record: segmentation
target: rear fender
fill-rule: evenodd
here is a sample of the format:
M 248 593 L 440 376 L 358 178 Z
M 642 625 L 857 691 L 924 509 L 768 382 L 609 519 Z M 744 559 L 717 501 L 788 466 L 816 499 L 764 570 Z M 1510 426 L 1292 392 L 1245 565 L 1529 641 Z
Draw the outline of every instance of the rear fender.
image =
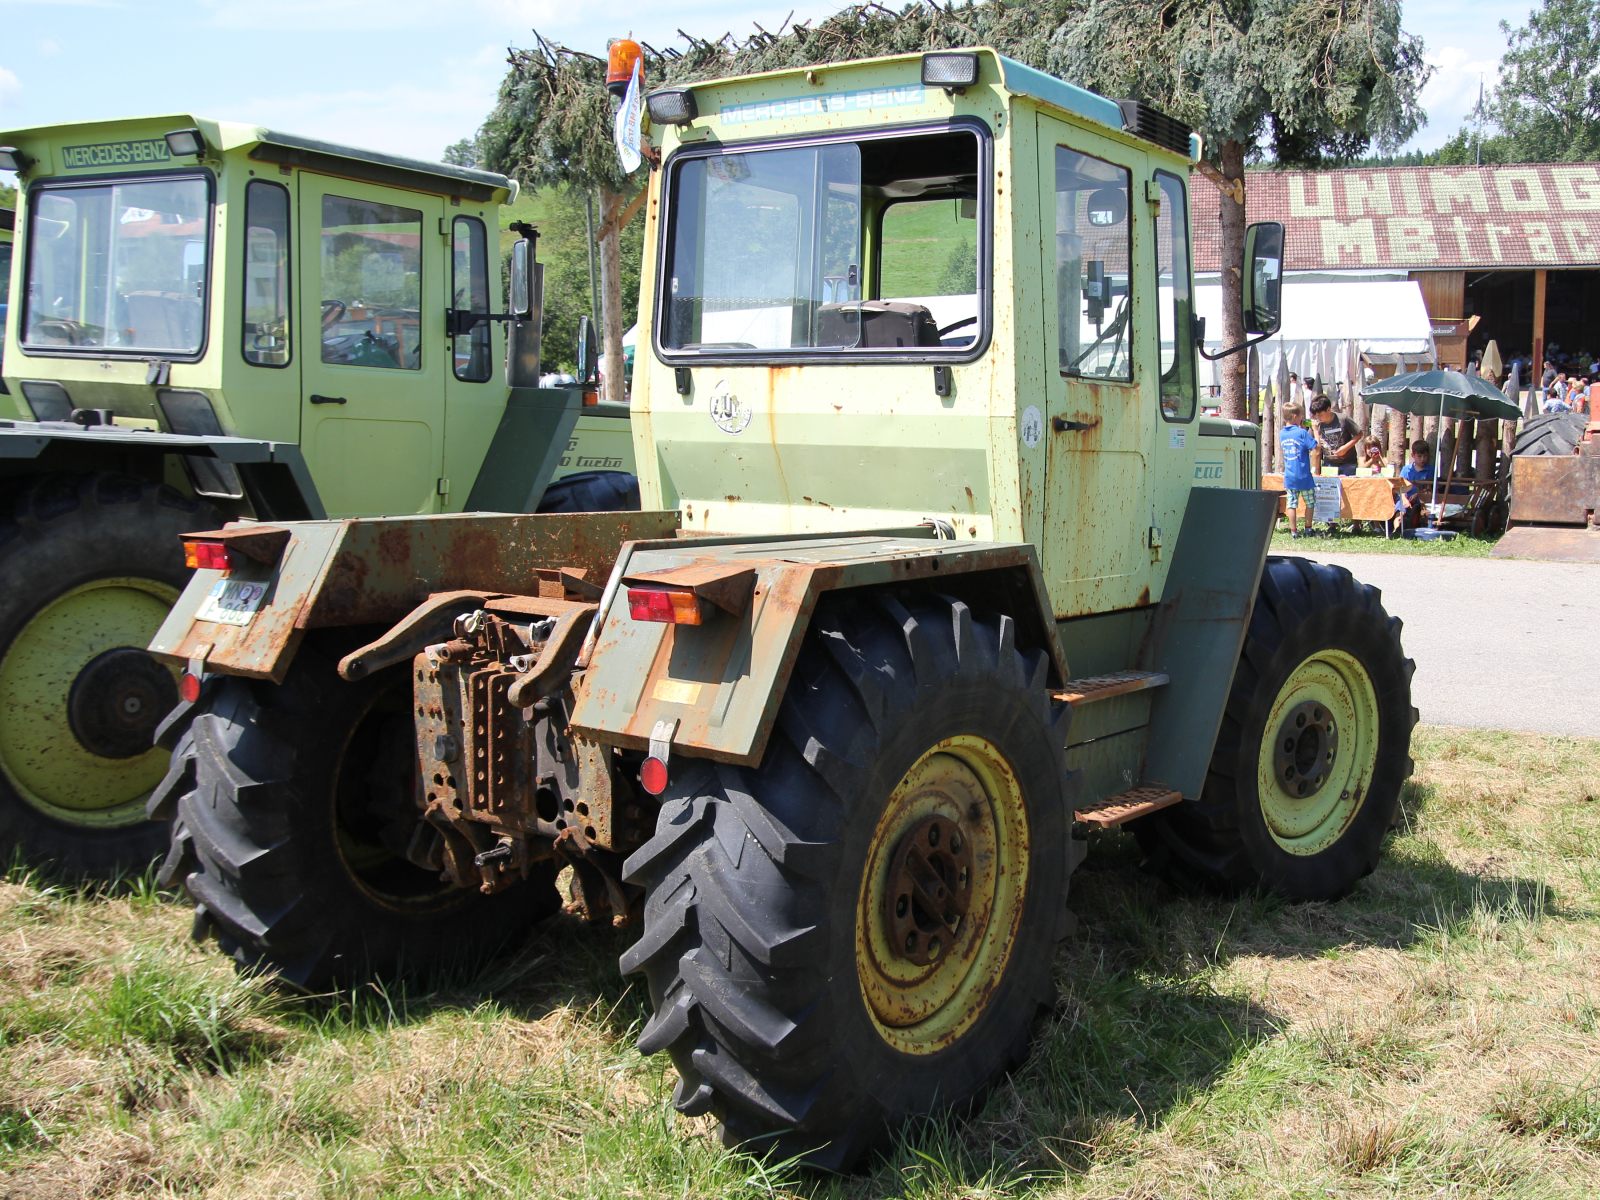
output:
M 816 538 L 714 539 L 633 545 L 619 565 L 620 584 L 608 598 L 577 690 L 571 728 L 582 737 L 626 748 L 648 749 L 657 721 L 678 722 L 673 747 L 685 753 L 743 765 L 760 763 L 805 633 L 821 595 L 833 590 L 894 585 L 916 585 L 966 601 L 972 608 L 1005 612 L 1015 620 L 1017 647 L 1047 650 L 1056 687 L 1066 680 L 1065 664 L 1032 545 L 931 540 L 931 529 Z M 704 625 L 674 625 L 631 619 L 626 592 L 630 581 L 690 587 L 723 587 L 719 600 Z M 726 586 L 746 569 L 754 573 L 753 586 Z
M 261 584 L 266 590 L 258 610 L 241 625 L 198 619 L 196 615 L 222 576 L 217 570 L 197 570 L 148 648 L 171 662 L 203 657 L 209 670 L 281 682 L 307 629 L 363 625 L 393 625 L 435 593 L 467 590 L 505 594 L 540 594 L 538 569 L 564 567 L 584 570 L 587 580 L 607 579 L 625 542 L 668 537 L 679 527 L 678 512 L 559 514 L 467 514 L 274 523 L 291 534 L 280 557 L 271 564 L 241 558 L 228 579 Z

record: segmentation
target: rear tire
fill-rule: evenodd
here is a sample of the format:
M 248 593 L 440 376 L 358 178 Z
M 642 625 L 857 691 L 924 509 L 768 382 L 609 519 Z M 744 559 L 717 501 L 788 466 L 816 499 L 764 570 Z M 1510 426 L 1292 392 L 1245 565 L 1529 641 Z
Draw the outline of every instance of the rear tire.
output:
M 589 471 L 570 474 L 554 481 L 548 486 L 537 507 L 538 513 L 560 513 L 638 511 L 641 505 L 638 478 L 631 473 L 616 471 Z
M 192 573 L 185 565 L 180 534 L 215 527 L 221 516 L 210 505 L 186 499 L 170 488 L 118 474 L 42 476 L 15 486 L 0 518 L 0 856 L 54 863 L 71 876 L 103 880 L 145 869 L 165 849 L 167 830 L 145 819 L 144 802 L 167 768 L 168 752 L 151 746 L 156 725 L 178 701 L 175 672 L 145 653 L 146 646 Z
M 1046 689 L 1047 657 L 1016 650 L 1012 620 L 939 597 L 903 600 L 873 593 L 826 597 L 806 638 L 762 764 L 756 770 L 689 760 L 669 787 L 653 839 L 627 861 L 627 878 L 647 885 L 643 932 L 620 966 L 646 975 L 655 1012 L 638 1041 L 644 1054 L 667 1050 L 680 1075 L 673 1102 L 683 1114 L 715 1113 L 729 1143 L 753 1139 L 819 1167 L 846 1170 L 875 1140 L 910 1118 L 972 1103 L 1025 1057 L 1034 1015 L 1054 1000 L 1051 963 L 1064 926 L 1068 829 L 1078 779 L 1065 768 L 1066 706 L 1054 706 Z M 939 821 L 966 832 L 974 866 L 940 877 L 969 879 L 965 915 L 949 925 L 912 913 L 920 933 L 893 925 L 906 845 L 919 846 Z M 931 959 L 919 966 L 895 948 L 914 943 Z
M 536 864 L 529 878 L 493 896 L 457 889 L 401 857 L 406 819 L 415 815 L 409 663 L 391 667 L 351 684 L 336 674 L 339 647 L 326 635 L 301 645 L 282 686 L 234 677 L 214 677 L 174 751 L 172 768 L 152 799 L 152 813 L 173 819 L 170 851 L 160 876 L 164 886 L 183 885 L 196 903 L 195 938 L 211 933 L 242 969 L 265 970 L 306 991 L 353 985 L 374 977 L 468 967 L 559 908 L 553 863 Z
M 1347 569 L 1293 558 L 1268 557 L 1201 796 L 1145 817 L 1133 826 L 1154 867 L 1177 877 L 1234 889 L 1259 889 L 1297 901 L 1337 899 L 1376 868 L 1383 839 L 1396 817 L 1400 788 L 1414 768 L 1409 753 L 1411 731 L 1419 717 L 1409 694 L 1414 665 L 1402 652 L 1400 619 L 1387 616 L 1376 588 L 1358 583 Z

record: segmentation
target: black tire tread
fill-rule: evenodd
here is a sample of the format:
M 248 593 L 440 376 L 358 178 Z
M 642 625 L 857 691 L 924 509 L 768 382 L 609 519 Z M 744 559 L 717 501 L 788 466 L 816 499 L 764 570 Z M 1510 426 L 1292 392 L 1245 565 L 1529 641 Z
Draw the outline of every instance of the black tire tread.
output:
M 185 497 L 170 487 L 114 472 L 78 473 L 61 472 L 5 481 L 0 509 L 0 657 L 38 608 L 69 590 L 100 578 L 133 574 L 181 589 L 192 573 L 185 565 L 178 534 L 217 525 L 222 517 L 212 505 Z M 104 880 L 144 869 L 167 849 L 167 829 L 144 822 L 113 829 L 93 829 L 57 821 L 29 804 L 0 775 L 0 856 L 18 851 L 31 862 L 54 864 L 79 877 Z
M 780 1154 L 801 1154 L 815 1167 L 846 1169 L 894 1115 L 885 1114 L 835 1051 L 835 1014 L 819 977 L 829 958 L 828 932 L 818 918 L 828 889 L 856 885 L 836 877 L 848 798 L 866 771 L 880 735 L 915 710 L 920 695 L 955 676 L 985 674 L 1027 693 L 1035 719 L 1053 723 L 1068 715 L 1064 705 L 1053 709 L 1044 686 L 1048 659 L 1016 650 L 1010 617 L 976 618 L 962 603 L 904 601 L 876 592 L 869 598 L 821 605 L 806 640 L 763 763 L 754 770 L 698 760 L 673 783 L 652 839 L 626 861 L 625 878 L 649 886 L 643 936 L 620 960 L 622 971 L 646 974 L 655 1008 L 638 1041 L 641 1052 L 669 1051 L 681 1076 L 673 1102 L 685 1114 L 715 1112 L 730 1143 L 754 1136 L 775 1139 Z M 1021 1019 L 1003 1061 L 987 1078 L 963 1080 L 962 1096 L 979 1094 L 1025 1055 L 1030 1022 Z M 1031 999 L 1039 1005 L 1054 1001 L 1047 969 Z M 1063 749 L 1058 767 L 1071 795 Z

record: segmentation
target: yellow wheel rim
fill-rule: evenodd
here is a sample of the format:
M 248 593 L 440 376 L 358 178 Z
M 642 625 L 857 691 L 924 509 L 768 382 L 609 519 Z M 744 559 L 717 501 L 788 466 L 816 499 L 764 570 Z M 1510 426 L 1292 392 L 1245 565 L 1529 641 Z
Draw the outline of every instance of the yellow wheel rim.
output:
M 69 721 L 68 702 L 74 684 L 88 665 L 110 650 L 146 647 L 178 596 L 177 590 L 165 584 L 132 576 L 98 580 L 69 591 L 38 610 L 0 660 L 0 769 L 23 800 L 55 819 L 78 826 L 105 828 L 136 824 L 145 820 L 144 801 L 168 768 L 168 753 L 154 747 L 133 757 L 109 758 L 92 752 L 80 742 Z
M 983 738 L 964 735 L 940 741 L 914 764 L 891 794 L 874 830 L 859 896 L 855 938 L 858 976 L 868 1011 L 880 1035 L 894 1048 L 908 1054 L 931 1055 L 955 1043 L 986 1010 L 1004 973 L 1025 905 L 1028 871 L 1029 833 L 1025 803 L 1014 772 L 998 750 Z M 962 880 L 967 906 L 947 934 L 939 934 L 939 957 L 925 964 L 908 959 L 894 908 L 907 836 L 934 826 L 959 829 L 965 841 L 961 856 L 970 863 L 970 879 Z
M 1268 832 L 1285 851 L 1300 856 L 1314 855 L 1334 844 L 1352 824 L 1370 788 L 1378 750 L 1378 708 L 1375 690 L 1366 670 L 1352 655 L 1326 648 L 1307 657 L 1293 670 L 1277 696 L 1265 722 L 1257 769 L 1258 796 Z

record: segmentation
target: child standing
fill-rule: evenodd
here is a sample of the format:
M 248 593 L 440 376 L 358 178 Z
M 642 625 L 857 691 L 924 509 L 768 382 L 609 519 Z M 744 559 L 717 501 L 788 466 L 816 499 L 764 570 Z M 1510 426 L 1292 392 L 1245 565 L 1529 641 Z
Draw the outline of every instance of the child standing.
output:
M 1302 537 L 1298 527 L 1297 510 L 1301 504 L 1305 504 L 1307 533 L 1311 532 L 1311 520 L 1315 502 L 1314 475 L 1320 468 L 1320 452 L 1315 436 L 1304 426 L 1305 410 L 1300 402 L 1289 402 L 1282 406 L 1282 427 L 1279 437 L 1283 466 L 1287 513 L 1293 539 Z

